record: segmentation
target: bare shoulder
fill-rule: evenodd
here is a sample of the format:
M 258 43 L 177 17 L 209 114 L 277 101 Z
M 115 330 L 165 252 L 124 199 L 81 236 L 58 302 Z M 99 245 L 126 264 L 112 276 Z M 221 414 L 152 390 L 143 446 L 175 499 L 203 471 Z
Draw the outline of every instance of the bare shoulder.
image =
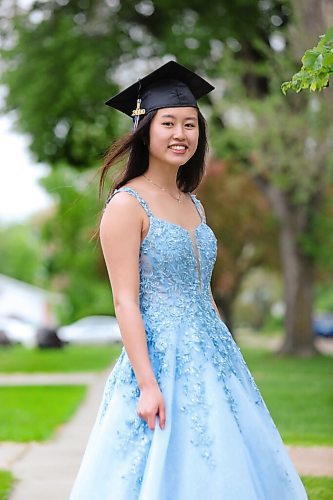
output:
M 125 191 L 116 192 L 108 202 L 103 213 L 100 223 L 100 234 L 101 238 L 106 234 L 110 235 L 111 231 L 115 235 L 132 231 L 140 233 L 142 227 L 143 219 L 142 209 L 137 199 L 131 194 Z

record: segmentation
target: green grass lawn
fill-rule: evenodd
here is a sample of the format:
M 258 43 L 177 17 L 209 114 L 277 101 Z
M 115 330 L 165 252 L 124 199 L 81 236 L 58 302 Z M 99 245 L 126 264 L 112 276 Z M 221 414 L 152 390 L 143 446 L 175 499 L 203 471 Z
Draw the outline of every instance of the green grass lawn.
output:
M 81 346 L 67 345 L 62 349 L 28 349 L 18 345 L 0 348 L 0 373 L 6 373 L 25 372 L 29 373 L 38 372 L 63 372 L 90 371 L 101 370 L 108 367 L 120 354 L 122 345 L 118 344 L 113 345 L 93 346 Z
M 9 495 L 14 483 L 14 479 L 12 475 L 9 471 L 4 470 L 0 470 L 0 500 L 7 500 L 9 499 Z
M 240 346 L 245 360 L 258 386 L 283 439 L 286 444 L 313 445 L 333 445 L 333 356 L 324 355 L 306 359 L 302 359 L 290 357 L 279 357 L 275 354 L 263 349 L 257 349 Z
M 0 387 L 0 441 L 11 441 L 24 442 L 32 440 L 40 441 L 50 438 L 57 427 L 67 421 L 75 412 L 84 397 L 86 393 L 86 386 L 75 386 L 54 385 L 50 386 L 6 386 Z
M 308 500 L 332 500 L 333 494 L 333 477 L 320 477 L 302 476 L 301 478 L 304 485 L 308 494 Z

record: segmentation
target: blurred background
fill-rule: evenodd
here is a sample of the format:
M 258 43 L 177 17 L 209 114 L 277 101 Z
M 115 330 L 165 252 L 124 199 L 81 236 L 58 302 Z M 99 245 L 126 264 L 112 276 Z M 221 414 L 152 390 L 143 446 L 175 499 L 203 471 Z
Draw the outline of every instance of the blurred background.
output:
M 212 279 L 213 295 L 224 320 L 241 347 L 260 384 L 286 440 L 292 443 L 332 445 L 332 392 L 328 384 L 332 381 L 333 325 L 333 85 L 320 92 L 281 92 L 281 84 L 299 70 L 303 51 L 314 46 L 333 23 L 333 3 L 328 0 L 213 0 L 209 2 L 176 0 L 45 0 L 2 0 L 0 8 L 1 59 L 0 64 L 0 342 L 0 372 L 97 370 L 107 366 L 120 353 L 121 337 L 114 313 L 111 289 L 96 232 L 108 189 L 98 198 L 99 169 L 110 143 L 132 127 L 127 118 L 104 105 L 105 100 L 122 88 L 173 58 L 215 84 L 216 90 L 201 101 L 201 109 L 208 122 L 210 147 L 206 173 L 196 193 L 205 206 L 207 221 L 218 237 L 218 256 Z M 290 399 L 299 397 L 295 413 L 305 418 L 299 430 L 278 410 L 285 392 L 273 393 L 272 385 L 259 378 L 264 366 L 279 380 L 283 372 L 290 375 L 283 388 L 290 391 Z M 304 400 L 322 400 L 323 416 L 317 421 L 315 404 L 304 407 Z M 59 359 L 45 353 L 48 347 L 59 352 Z M 121 166 L 110 174 L 109 186 Z M 5 432 L 4 439 L 11 440 L 16 438 Z M 280 364 L 273 365 L 279 354 Z
M 282 94 L 280 85 L 298 69 L 301 56 L 333 22 L 332 5 L 327 1 L 244 0 L 212 2 L 209 7 L 202 2 L 96 0 L 20 1 L 4 0 L 1 5 L 1 74 L 0 267 L 0 315 L 30 321 L 36 326 L 56 326 L 72 323 L 86 316 L 114 315 L 112 298 L 96 232 L 104 201 L 98 199 L 98 178 L 103 156 L 114 139 L 130 129 L 128 120 L 103 104 L 109 96 L 170 59 L 174 59 L 207 77 L 217 88 L 200 106 L 208 121 L 211 148 L 206 174 L 197 194 L 207 206 L 207 217 L 219 240 L 218 258 L 212 281 L 214 296 L 225 321 L 236 337 L 238 328 L 249 328 L 258 333 L 274 330 L 286 333 L 283 351 L 307 354 L 314 353 L 314 313 L 327 313 L 317 320 L 330 322 L 333 309 L 332 267 L 333 217 L 332 88 L 320 93 Z

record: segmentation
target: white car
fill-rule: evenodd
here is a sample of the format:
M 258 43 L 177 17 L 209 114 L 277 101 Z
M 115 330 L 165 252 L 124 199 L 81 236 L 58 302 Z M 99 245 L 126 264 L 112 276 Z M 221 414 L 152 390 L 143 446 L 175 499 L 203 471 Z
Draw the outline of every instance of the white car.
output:
M 91 316 L 85 317 L 69 325 L 58 327 L 57 334 L 60 339 L 67 342 L 78 344 L 101 344 L 117 342 L 122 342 L 121 335 L 117 319 L 111 316 L 103 316 Z
M 2 331 L 11 342 L 16 343 L 20 343 L 26 347 L 32 348 L 37 346 L 37 326 L 23 319 L 15 318 L 8 316 L 0 316 L 0 331 Z

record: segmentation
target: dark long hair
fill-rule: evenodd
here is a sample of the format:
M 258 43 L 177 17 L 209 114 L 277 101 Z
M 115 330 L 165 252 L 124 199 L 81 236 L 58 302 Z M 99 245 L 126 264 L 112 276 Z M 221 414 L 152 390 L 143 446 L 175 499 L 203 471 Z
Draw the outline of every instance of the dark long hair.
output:
M 107 174 L 110 168 L 114 165 L 119 163 L 127 157 L 127 161 L 125 167 L 118 177 L 114 180 L 113 185 L 107 194 L 111 195 L 115 189 L 118 189 L 132 179 L 144 173 L 148 169 L 149 157 L 149 135 L 150 125 L 158 110 L 149 113 L 140 120 L 136 130 L 122 137 L 109 148 L 104 158 L 104 162 L 101 168 L 101 173 L 99 185 L 99 197 L 103 196 L 102 195 Z M 199 135 L 197 148 L 194 154 L 187 163 L 179 167 L 176 180 L 178 188 L 183 192 L 191 192 L 196 189 L 200 183 L 205 171 L 205 161 L 208 150 L 207 134 L 206 129 L 206 121 L 198 108 L 198 119 Z

